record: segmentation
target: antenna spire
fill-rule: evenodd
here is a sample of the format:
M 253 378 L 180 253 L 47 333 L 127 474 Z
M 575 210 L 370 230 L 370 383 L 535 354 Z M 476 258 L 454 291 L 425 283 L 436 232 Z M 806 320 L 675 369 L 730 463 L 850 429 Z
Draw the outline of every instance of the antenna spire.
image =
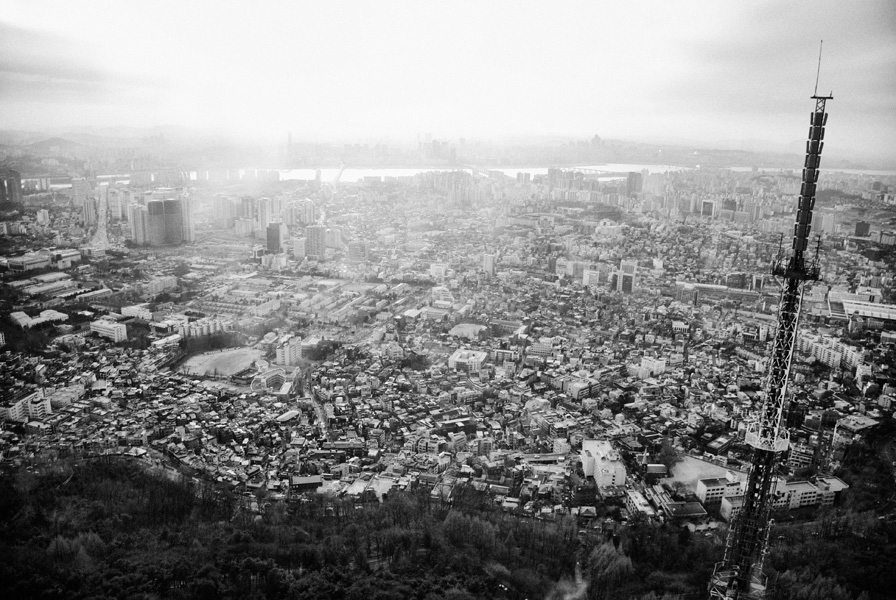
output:
M 820 41 L 820 46 L 818 64 L 814 95 L 817 96 L 817 90 L 820 74 L 821 59 L 822 55 L 823 44 L 823 40 Z

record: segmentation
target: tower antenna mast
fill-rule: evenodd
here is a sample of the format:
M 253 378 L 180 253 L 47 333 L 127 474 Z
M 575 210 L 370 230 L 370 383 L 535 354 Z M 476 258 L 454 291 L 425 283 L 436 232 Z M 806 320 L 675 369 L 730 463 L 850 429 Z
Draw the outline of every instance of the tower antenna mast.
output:
M 764 393 L 758 415 L 747 425 L 745 442 L 754 449 L 741 511 L 731 524 L 723 560 L 716 565 L 709 585 L 710 599 L 715 600 L 762 599 L 766 597 L 767 579 L 763 572 L 771 525 L 770 513 L 776 480 L 776 471 L 780 456 L 789 447 L 789 433 L 783 419 L 787 401 L 787 388 L 798 327 L 804 284 L 820 279 L 817 251 L 814 259 L 805 260 L 811 226 L 826 120 L 825 103 L 834 96 L 817 96 L 817 74 L 814 111 L 810 115 L 810 126 L 789 259 L 780 256 L 773 265 L 771 274 L 782 279 L 782 289 L 778 309 L 776 331 L 763 389 Z
M 813 96 L 817 96 L 817 90 L 819 81 L 820 73 L 821 60 L 822 56 L 823 44 L 823 40 L 820 40 L 820 45 L 817 72 L 816 80 L 814 92 Z

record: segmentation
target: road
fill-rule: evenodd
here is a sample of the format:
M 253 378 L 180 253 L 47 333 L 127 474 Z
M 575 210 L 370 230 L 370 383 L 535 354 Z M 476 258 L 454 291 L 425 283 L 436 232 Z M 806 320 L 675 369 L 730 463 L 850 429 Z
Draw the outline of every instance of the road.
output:
M 90 242 L 90 247 L 98 249 L 108 249 L 112 247 L 107 234 L 108 206 L 107 195 L 100 193 L 97 209 L 97 228 Z
M 310 396 L 314 405 L 322 440 L 324 441 L 328 441 L 328 420 L 322 404 L 319 399 L 316 391 L 311 385 L 310 380 L 306 378 L 303 383 L 310 392 Z

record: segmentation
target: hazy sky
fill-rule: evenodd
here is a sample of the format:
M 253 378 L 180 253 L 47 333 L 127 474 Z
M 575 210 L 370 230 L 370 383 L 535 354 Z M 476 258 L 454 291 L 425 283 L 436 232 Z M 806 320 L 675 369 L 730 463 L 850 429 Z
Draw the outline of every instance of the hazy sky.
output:
M 791 2 L 663 1 L 471 1 L 177 2 L 123 2 L 0 0 L 0 129 L 46 129 L 58 126 L 174 124 L 284 140 L 289 130 L 295 139 L 388 136 L 396 140 L 427 132 L 444 139 L 540 134 L 726 143 L 767 141 L 771 150 L 805 139 L 816 72 L 819 39 L 825 42 L 819 92 L 832 92 L 826 154 L 896 163 L 896 2 L 832 1 Z

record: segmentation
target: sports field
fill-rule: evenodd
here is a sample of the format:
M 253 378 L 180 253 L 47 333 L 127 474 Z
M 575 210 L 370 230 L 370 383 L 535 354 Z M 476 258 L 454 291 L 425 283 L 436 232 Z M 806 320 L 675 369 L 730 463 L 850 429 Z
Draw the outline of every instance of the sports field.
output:
M 184 364 L 188 373 L 193 375 L 220 376 L 224 377 L 232 375 L 246 368 L 252 366 L 253 362 L 260 359 L 262 355 L 262 351 L 252 348 L 240 348 L 238 349 L 209 352 L 194 356 L 188 359 Z

